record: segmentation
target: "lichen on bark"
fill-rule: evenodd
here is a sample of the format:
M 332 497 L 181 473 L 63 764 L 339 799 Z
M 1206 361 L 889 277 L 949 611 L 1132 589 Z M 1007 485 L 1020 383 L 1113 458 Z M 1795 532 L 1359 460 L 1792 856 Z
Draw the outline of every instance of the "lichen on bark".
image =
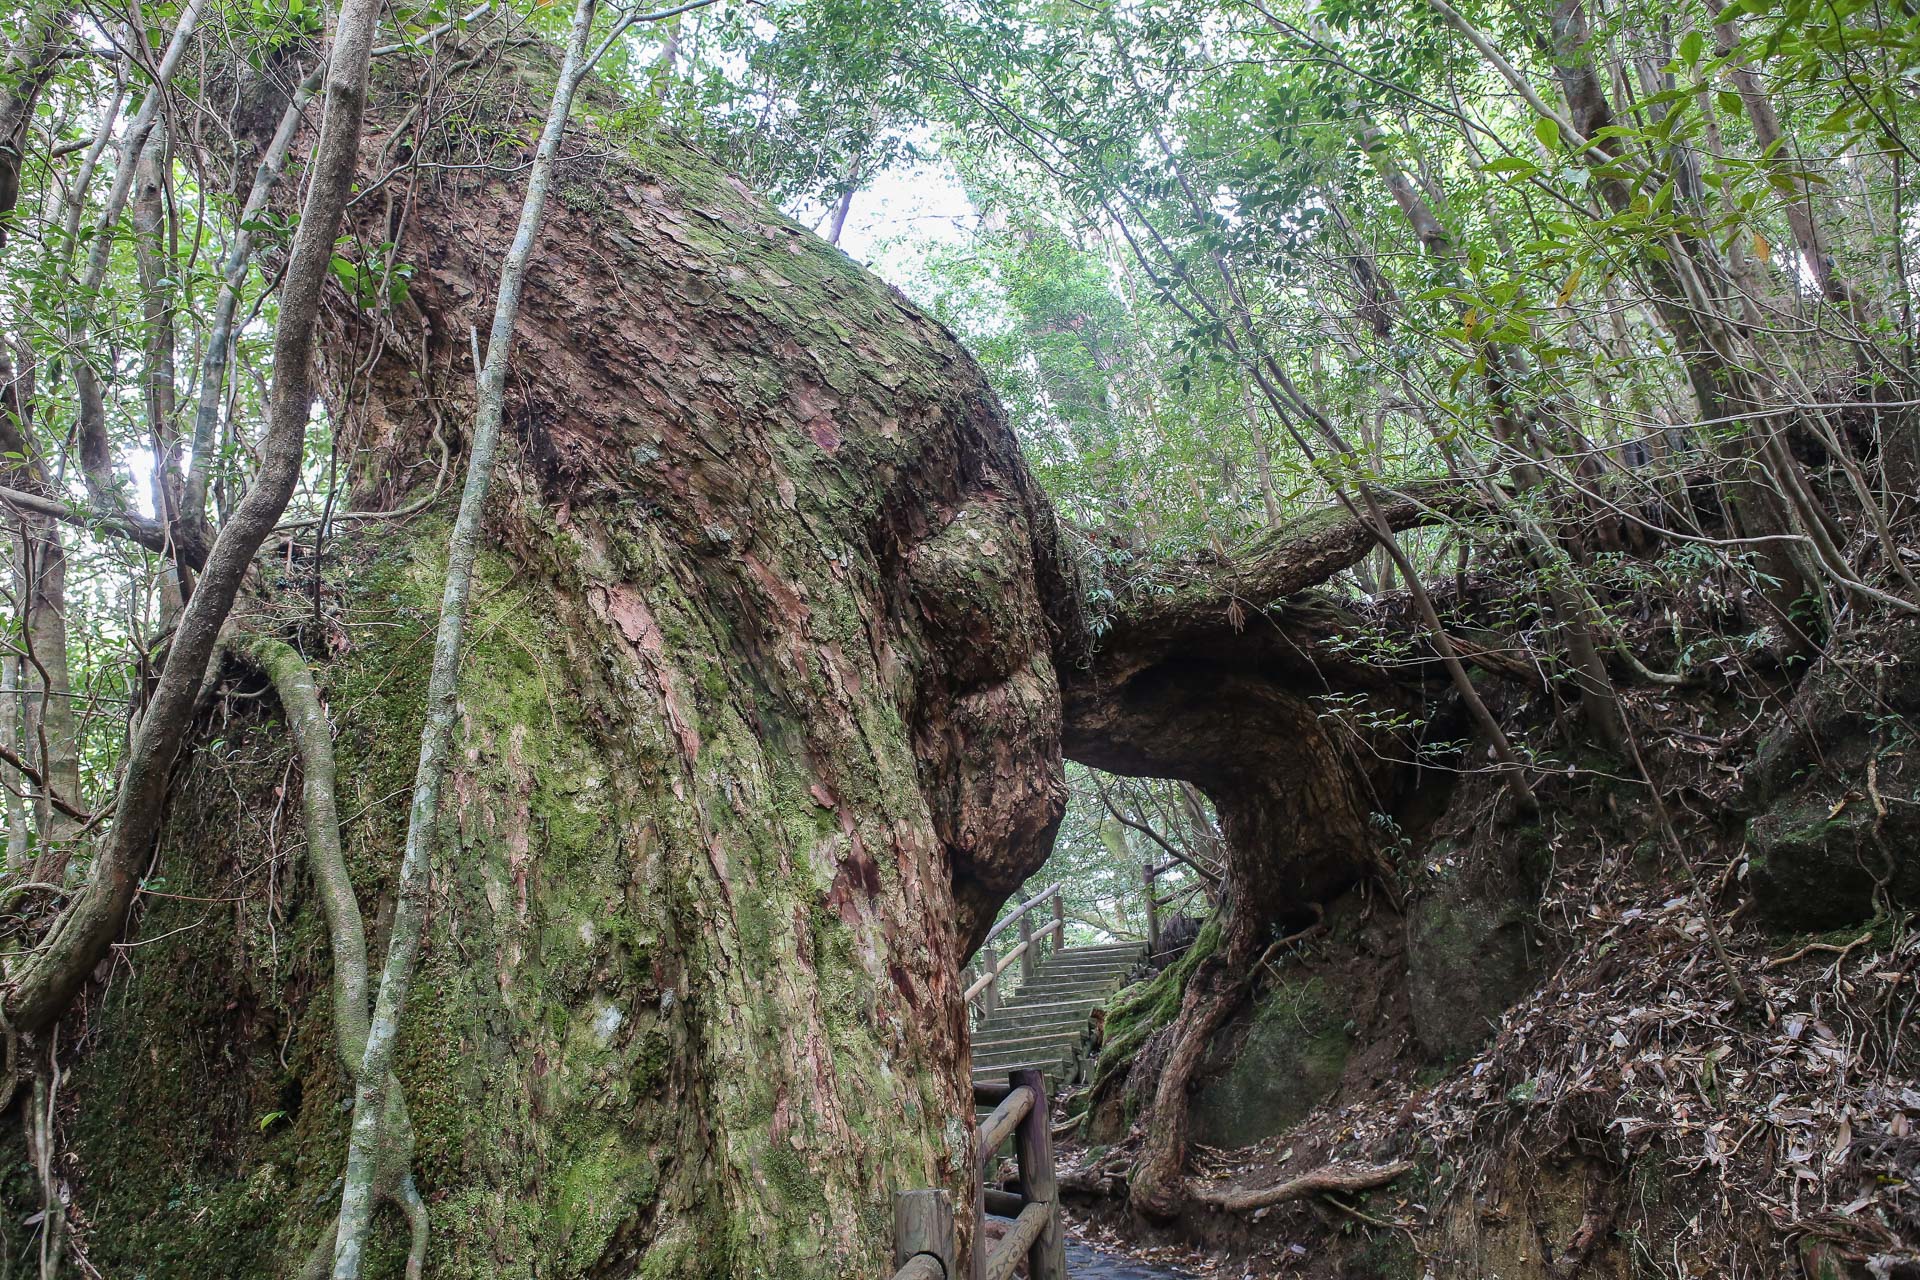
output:
M 603 198 L 553 210 L 520 317 L 505 449 L 476 599 L 424 951 L 395 1069 L 413 1106 L 417 1177 L 435 1212 L 429 1275 L 839 1275 L 882 1270 L 893 1190 L 967 1184 L 964 1036 L 956 973 L 968 938 L 1045 854 L 1059 807 L 1059 697 L 1046 597 L 1061 590 L 1052 523 L 978 370 L 942 329 L 677 143 L 584 134 L 569 176 Z M 74 1142 L 88 1213 L 125 1231 L 94 1243 L 100 1263 L 275 1274 L 309 1246 L 336 1198 L 347 1086 L 333 1050 L 326 951 L 312 884 L 281 858 L 265 876 L 221 806 L 275 813 L 275 851 L 298 839 L 299 822 L 272 799 L 290 757 L 262 717 L 272 703 L 235 704 L 243 736 L 275 763 L 181 795 L 163 868 L 272 921 L 275 947 L 232 954 L 209 922 L 155 946 L 198 969 L 192 991 L 168 988 L 163 964 L 141 969 L 98 1008 L 111 1046 L 77 1060 L 73 1089 L 88 1122 Z M 368 318 L 334 297 L 321 376 L 358 508 L 399 506 L 432 482 L 435 431 L 451 442 L 472 395 L 458 375 L 490 262 L 518 206 L 505 186 L 442 177 L 418 186 L 394 255 L 414 266 L 403 318 L 367 369 Z M 314 665 L 336 727 L 345 862 L 380 950 L 419 724 L 443 526 L 377 523 L 327 558 L 325 593 L 344 652 Z M 216 1102 L 227 1123 L 205 1124 L 206 1104 L 136 1115 L 117 1087 L 156 1068 Z M 167 1026 L 183 1017 L 235 1041 L 221 990 L 249 992 L 247 1055 L 216 1065 Z M 538 71 L 465 87 L 506 121 L 540 92 Z M 401 1224 L 381 1217 L 365 1274 L 395 1273 Z M 266 597 L 245 625 L 279 634 L 295 615 Z M 377 154 L 398 105 L 375 98 L 367 154 Z M 141 930 L 197 921 L 168 901 L 148 908 Z M 194 1235 L 194 1219 L 236 1223 L 221 1247 Z M 102 1161 L 191 1176 L 113 1178 Z

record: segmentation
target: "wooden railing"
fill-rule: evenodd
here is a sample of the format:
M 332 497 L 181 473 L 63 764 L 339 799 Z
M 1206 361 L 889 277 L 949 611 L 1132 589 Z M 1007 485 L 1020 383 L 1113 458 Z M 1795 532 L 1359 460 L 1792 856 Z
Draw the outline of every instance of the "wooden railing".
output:
M 1160 910 L 1174 901 L 1176 894 L 1172 893 L 1162 896 L 1157 894 L 1156 881 L 1160 876 L 1182 864 L 1180 859 L 1169 859 L 1160 863 L 1147 863 L 1142 866 L 1142 871 L 1149 953 L 1149 959 L 1161 951 Z
M 978 969 L 969 967 L 962 976 L 969 982 L 964 996 L 970 1008 L 977 1003 L 981 1013 L 991 1013 L 999 1006 L 998 978 L 1017 959 L 1021 962 L 1022 982 L 1031 981 L 1036 974 L 1043 946 L 1049 942 L 1055 952 L 1064 948 L 1064 908 L 1060 883 L 1055 883 L 1033 898 L 1017 907 L 994 926 L 980 948 Z M 1002 957 L 997 954 L 994 939 L 1017 923 L 1021 941 Z M 1052 920 L 1036 936 L 1034 922 L 1034 910 L 1049 901 L 1052 905 Z
M 1024 1257 L 1029 1280 L 1066 1280 L 1065 1241 L 1053 1156 L 1051 1122 L 1044 1074 L 1036 1069 L 1011 1071 L 1007 1086 L 974 1085 L 974 1102 L 998 1104 L 979 1126 L 974 1174 L 974 1246 L 967 1280 L 1009 1280 Z M 900 1191 L 895 1198 L 894 1280 L 962 1280 L 957 1267 L 953 1206 L 947 1190 Z M 1012 1137 L 1019 1174 L 1015 1189 L 987 1187 L 987 1177 L 1008 1137 Z M 1010 1227 L 990 1252 L 986 1248 L 985 1224 L 988 1213 L 1013 1219 Z

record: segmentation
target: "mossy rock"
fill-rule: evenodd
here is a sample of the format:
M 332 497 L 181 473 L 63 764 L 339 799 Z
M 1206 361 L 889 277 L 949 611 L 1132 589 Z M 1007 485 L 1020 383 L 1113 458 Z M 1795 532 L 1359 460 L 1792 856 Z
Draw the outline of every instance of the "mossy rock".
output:
M 1920 715 L 1920 624 L 1904 619 L 1859 636 L 1846 649 L 1824 657 L 1806 677 L 1788 709 L 1761 740 L 1743 781 L 1744 801 L 1752 816 L 1748 828 L 1749 882 L 1764 921 L 1788 932 L 1836 928 L 1866 919 L 1877 911 L 1876 886 L 1882 886 L 1889 906 L 1920 904 L 1920 860 L 1913 852 L 1920 837 L 1920 756 L 1913 751 L 1913 724 Z
M 1822 790 L 1811 789 L 1793 794 L 1749 824 L 1749 880 L 1763 918 L 1776 928 L 1791 931 L 1834 928 L 1864 920 L 1875 914 L 1875 884 L 1884 882 L 1892 902 L 1920 902 L 1920 860 L 1914 854 L 1920 823 L 1909 816 L 1910 805 L 1890 806 L 1887 817 L 1880 821 L 1870 800 L 1843 796 L 1833 800 Z
M 1339 1085 L 1351 1046 L 1342 1010 L 1347 1004 L 1318 979 L 1285 983 L 1264 994 L 1249 1016 L 1236 1020 L 1215 1037 L 1201 1063 L 1201 1079 L 1193 1091 L 1189 1116 L 1196 1141 L 1223 1147 L 1243 1146 L 1282 1133 L 1301 1120 Z
M 1484 1041 L 1504 1010 L 1537 982 L 1544 960 L 1529 932 L 1530 919 L 1518 902 L 1483 902 L 1458 884 L 1440 884 L 1410 905 L 1406 920 L 1408 992 L 1416 1039 L 1435 1058 L 1452 1061 L 1465 1057 Z

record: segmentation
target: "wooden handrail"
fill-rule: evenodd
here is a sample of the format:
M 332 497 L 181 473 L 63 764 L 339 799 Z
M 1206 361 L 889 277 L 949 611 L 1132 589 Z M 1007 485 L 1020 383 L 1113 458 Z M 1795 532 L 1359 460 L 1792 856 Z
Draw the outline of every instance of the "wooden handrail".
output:
M 1000 933 L 1015 923 L 1033 908 L 1060 894 L 1063 886 L 1057 882 L 1034 898 L 1022 904 L 993 927 L 982 941 L 982 946 L 988 944 Z
M 912 1256 L 893 1274 L 893 1280 L 948 1280 L 947 1272 L 939 1259 L 928 1253 L 920 1253 Z
M 1054 952 L 1065 948 L 1065 928 L 1063 884 L 1056 882 L 1031 899 L 1019 905 L 993 927 L 982 941 L 980 950 L 986 970 L 970 982 L 964 993 L 964 1000 L 970 1008 L 983 996 L 980 1007 L 983 1013 L 991 1015 L 998 1006 L 998 977 L 1017 959 L 1021 960 L 1023 981 L 1030 982 L 1036 978 L 1043 947 L 1050 939 Z M 993 940 L 1015 923 L 1019 925 L 1022 940 L 1004 957 L 995 956 Z M 1034 909 L 1049 902 L 1053 903 L 1052 922 L 1043 924 L 1037 931 L 1030 918 Z
M 1033 1091 L 1023 1085 L 1012 1089 L 980 1127 L 978 1143 L 978 1158 L 984 1164 L 1033 1108 L 1035 1101 Z
M 894 1207 L 894 1255 L 896 1267 L 892 1280 L 958 1280 L 955 1251 L 954 1214 L 950 1195 L 945 1189 L 924 1189 L 896 1193 Z
M 1051 1119 L 1044 1073 L 1030 1068 L 1011 1071 L 1006 1085 L 976 1084 L 973 1089 L 974 1103 L 998 1102 L 995 1112 L 980 1126 L 974 1182 L 974 1243 L 968 1280 L 1009 1280 L 1024 1258 L 1030 1280 L 1067 1280 L 1063 1224 L 1053 1157 Z M 894 1280 L 963 1280 L 957 1267 L 952 1201 L 944 1188 L 898 1192 L 895 1197 Z M 987 1187 L 985 1177 L 1002 1143 L 1013 1136 L 1019 1172 L 1018 1191 Z M 1014 1218 L 1011 1226 L 989 1255 L 984 1220 L 988 1212 Z
M 984 974 L 969 987 L 964 994 L 964 999 L 970 1002 L 997 979 L 1001 973 L 1028 950 L 1032 943 L 1024 941 L 1012 950 L 1004 957 L 999 959 L 990 972 Z
M 986 1270 L 987 1280 L 1009 1280 L 1054 1217 L 1056 1206 L 1049 1202 L 1029 1202 L 1020 1212 L 1013 1225 L 990 1255 Z

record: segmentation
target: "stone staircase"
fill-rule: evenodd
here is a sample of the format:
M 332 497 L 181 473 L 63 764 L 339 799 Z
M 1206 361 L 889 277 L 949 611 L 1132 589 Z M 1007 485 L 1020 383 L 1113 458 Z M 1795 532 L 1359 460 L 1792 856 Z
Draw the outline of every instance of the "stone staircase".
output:
M 1145 948 L 1139 942 L 1062 949 L 1043 960 L 1034 977 L 982 1018 L 973 1031 L 972 1078 L 975 1084 L 1005 1084 L 1010 1070 L 1035 1068 L 1046 1074 L 1050 1094 L 1079 1078 L 1090 1031 L 1090 1017 L 1145 958 Z

